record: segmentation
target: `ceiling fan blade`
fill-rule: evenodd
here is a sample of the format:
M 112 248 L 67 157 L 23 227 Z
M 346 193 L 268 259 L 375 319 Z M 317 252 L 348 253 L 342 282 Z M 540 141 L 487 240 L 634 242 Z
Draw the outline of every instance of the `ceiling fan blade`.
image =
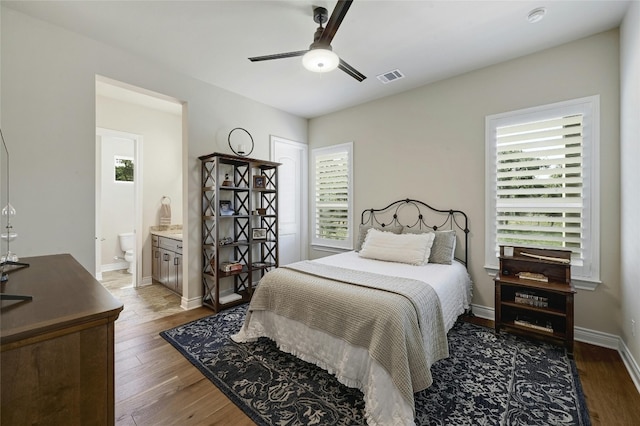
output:
M 350 7 L 353 0 L 339 0 L 334 9 L 329 20 L 326 25 L 324 30 L 318 42 L 322 44 L 330 45 L 332 40 L 334 37 L 346 14 Z
M 254 57 L 247 58 L 252 62 L 269 60 L 286 58 L 302 56 L 309 50 L 303 50 L 301 51 L 297 51 L 277 54 Z
M 367 78 L 367 77 L 358 71 L 350 65 L 341 59 L 340 60 L 338 67 L 340 69 L 354 78 L 360 82 Z

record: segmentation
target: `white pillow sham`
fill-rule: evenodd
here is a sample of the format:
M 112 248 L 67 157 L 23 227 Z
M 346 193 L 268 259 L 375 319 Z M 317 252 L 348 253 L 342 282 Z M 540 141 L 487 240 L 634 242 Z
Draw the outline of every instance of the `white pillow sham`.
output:
M 356 242 L 355 251 L 358 253 L 361 249 L 369 229 L 376 229 L 387 232 L 391 232 L 395 234 L 401 234 L 403 231 L 403 226 L 393 225 L 383 227 L 379 225 L 374 226 L 372 225 L 367 225 L 359 224 L 359 233 L 358 238 Z
M 428 262 L 431 249 L 435 236 L 433 233 L 413 234 L 396 234 L 389 232 L 384 232 L 373 228 L 368 230 L 365 240 L 359 253 L 361 257 L 386 261 L 404 263 L 415 265 L 423 265 Z
M 428 262 L 430 263 L 447 264 L 451 264 L 455 257 L 456 239 L 456 235 L 455 230 L 435 231 L 428 229 L 422 229 L 404 228 L 403 234 L 435 233 L 435 237 Z

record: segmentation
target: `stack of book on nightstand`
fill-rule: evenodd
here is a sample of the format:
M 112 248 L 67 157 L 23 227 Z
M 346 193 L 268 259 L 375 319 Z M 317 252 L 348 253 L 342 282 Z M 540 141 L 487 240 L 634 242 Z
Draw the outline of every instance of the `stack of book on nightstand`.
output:
M 523 316 L 517 316 L 514 322 L 517 325 L 541 331 L 552 333 L 554 332 L 551 322 L 548 321 L 546 322 L 534 319 L 529 317 Z
M 531 306 L 540 307 L 544 308 L 548 307 L 548 297 L 539 296 L 534 294 L 523 292 L 515 292 L 515 303 L 523 304 Z

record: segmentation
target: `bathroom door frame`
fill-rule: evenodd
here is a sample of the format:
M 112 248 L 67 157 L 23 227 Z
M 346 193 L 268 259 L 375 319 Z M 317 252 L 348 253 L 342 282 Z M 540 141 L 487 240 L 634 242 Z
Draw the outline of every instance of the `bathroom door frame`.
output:
M 142 181 L 143 173 L 142 168 L 143 136 L 126 132 L 103 128 L 96 127 L 96 162 L 95 167 L 96 171 L 95 184 L 95 260 L 96 258 L 95 276 L 97 280 L 102 280 L 102 241 L 104 241 L 102 234 L 102 159 L 102 139 L 105 137 L 112 137 L 128 139 L 133 141 L 134 147 L 134 230 L 134 248 L 135 260 L 131 266 L 132 274 L 133 286 L 138 287 L 142 281 L 142 206 Z

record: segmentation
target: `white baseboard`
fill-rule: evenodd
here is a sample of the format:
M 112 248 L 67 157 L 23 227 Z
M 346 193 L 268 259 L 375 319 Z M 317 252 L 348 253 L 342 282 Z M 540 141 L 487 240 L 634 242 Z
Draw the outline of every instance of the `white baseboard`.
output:
M 625 365 L 639 393 L 640 391 L 640 368 L 625 343 L 621 338 L 619 341 L 619 346 L 618 350 Z
M 129 267 L 129 262 L 124 261 L 124 262 L 113 263 L 109 264 L 105 264 L 101 265 L 101 271 L 104 272 L 126 269 Z
M 202 303 L 202 297 L 200 296 L 194 298 L 188 299 L 183 296 L 181 299 L 181 307 L 185 310 L 189 310 L 197 308 L 203 306 Z
M 580 327 L 574 327 L 574 340 L 598 346 L 616 350 L 619 350 L 619 342 L 621 342 L 620 337 L 609 333 L 606 333 Z
M 495 319 L 495 312 L 494 308 L 484 306 L 480 305 L 472 304 L 471 306 L 473 315 L 484 319 L 493 320 Z
M 137 285 L 140 287 L 148 286 L 153 284 L 153 281 L 151 276 L 147 276 L 142 278 L 142 282 Z
M 617 350 L 620 355 L 631 378 L 640 393 L 640 368 L 625 343 L 620 336 L 580 327 L 574 327 L 574 340 L 610 349 Z M 472 311 L 475 316 L 485 319 L 491 320 L 495 320 L 495 309 L 490 307 L 472 304 Z

